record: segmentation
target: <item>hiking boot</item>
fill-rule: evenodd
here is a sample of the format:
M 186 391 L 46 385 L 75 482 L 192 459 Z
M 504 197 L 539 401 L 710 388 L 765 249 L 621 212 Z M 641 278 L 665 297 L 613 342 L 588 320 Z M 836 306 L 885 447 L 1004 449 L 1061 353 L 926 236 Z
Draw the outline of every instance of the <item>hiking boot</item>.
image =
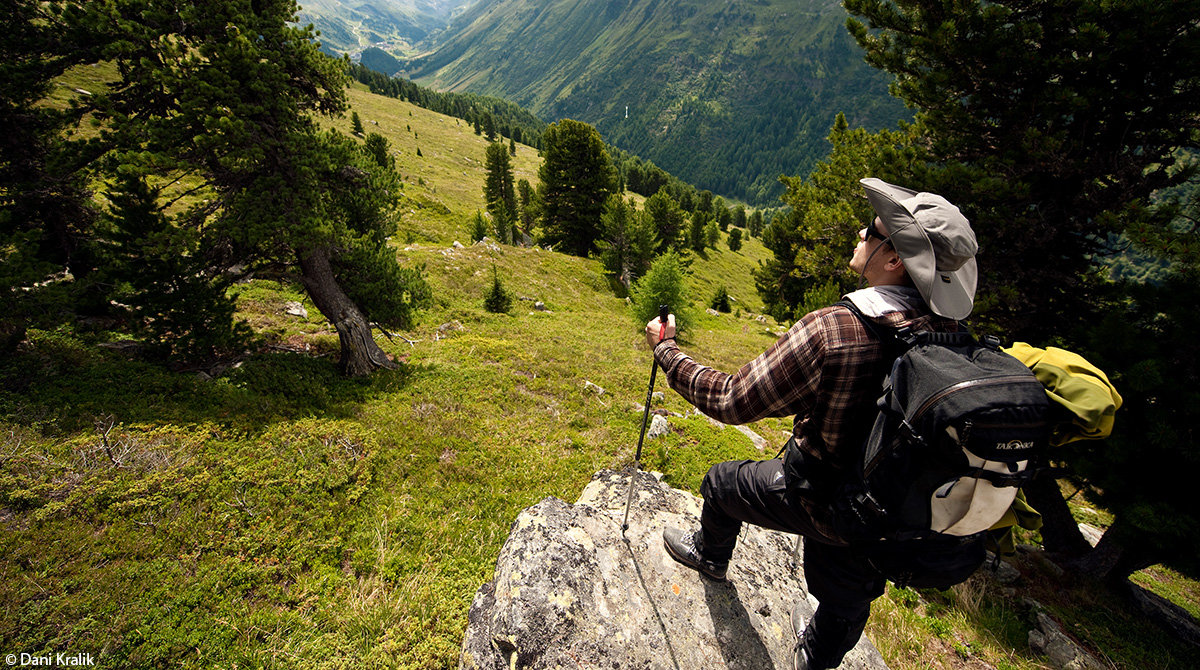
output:
M 668 528 L 663 531 L 664 544 L 669 554 L 678 562 L 716 581 L 725 581 L 729 561 L 713 561 L 705 558 L 702 553 L 701 531 L 691 533 L 675 528 Z
M 803 644 L 805 627 L 807 623 L 798 602 L 792 607 L 791 618 L 791 623 L 794 635 L 795 641 L 793 665 L 794 670 L 813 670 L 806 651 Z

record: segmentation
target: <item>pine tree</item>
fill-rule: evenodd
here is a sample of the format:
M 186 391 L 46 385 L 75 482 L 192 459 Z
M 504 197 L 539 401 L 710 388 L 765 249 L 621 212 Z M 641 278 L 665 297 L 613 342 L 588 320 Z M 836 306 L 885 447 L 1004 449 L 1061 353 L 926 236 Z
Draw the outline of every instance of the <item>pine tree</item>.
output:
M 487 145 L 485 160 L 486 175 L 484 189 L 484 196 L 487 207 L 495 222 L 498 240 L 505 243 L 512 243 L 511 230 L 516 220 L 518 210 L 513 180 L 513 172 L 509 152 L 501 142 L 492 142 Z
M 486 138 L 490 142 L 495 142 L 496 138 L 496 127 L 493 117 L 490 112 L 485 112 L 483 118 L 482 129 Z
M 632 317 L 640 328 L 659 315 L 659 305 L 667 305 L 675 316 L 677 329 L 682 333 L 688 333 L 695 321 L 686 286 L 684 270 L 679 255 L 672 251 L 668 251 L 655 259 L 647 273 L 634 283 L 631 294 Z
M 698 253 L 704 252 L 707 242 L 707 237 L 706 228 L 711 219 L 710 211 L 698 207 L 692 214 L 690 222 L 689 242 L 692 250 Z
M 362 137 L 364 133 L 364 128 L 359 115 L 357 111 L 352 111 L 352 134 Z
M 725 286 L 719 286 L 710 303 L 710 308 L 719 312 L 728 313 L 732 311 L 731 299 Z
M 544 134 L 544 160 L 539 172 L 543 214 L 541 231 L 543 240 L 550 244 L 561 244 L 565 252 L 585 257 L 595 250 L 599 223 L 608 195 L 615 190 L 617 181 L 615 171 L 599 133 L 591 125 L 569 119 L 564 119 L 549 126 Z
M 85 105 L 60 110 L 39 103 L 51 92 L 56 78 L 75 65 L 100 60 L 101 38 L 94 26 L 85 21 L 87 3 L 67 0 L 12 0 L 0 6 L 0 24 L 5 25 L 5 39 L 0 41 L 0 150 L 0 357 L 12 351 L 24 338 L 29 326 L 51 327 L 77 309 L 107 304 L 89 275 L 96 262 L 92 228 L 96 218 L 87 166 L 103 151 L 103 146 L 66 135 L 88 113 Z M 62 281 L 64 269 L 74 280 Z
M 344 66 L 319 52 L 311 30 L 289 25 L 298 10 L 294 2 L 261 3 L 252 8 L 235 0 L 219 0 L 207 3 L 156 6 L 154 21 L 132 1 L 128 18 L 112 28 L 119 33 L 108 53 L 123 74 L 110 95 L 95 101 L 112 120 L 110 139 L 117 145 L 112 158 L 126 170 L 172 165 L 200 177 L 214 197 L 178 215 L 174 225 L 203 232 L 199 254 L 223 265 L 239 261 L 255 266 L 296 269 L 311 300 L 338 331 L 341 346 L 340 367 L 346 375 L 364 375 L 376 369 L 396 367 L 372 337 L 372 324 L 407 328 L 407 319 L 429 294 L 420 273 L 402 271 L 386 242 L 396 228 L 397 203 L 402 196 L 398 174 L 375 161 L 350 137 L 321 129 L 312 115 L 337 113 L 346 110 Z
M 705 247 L 715 249 L 719 243 L 721 232 L 716 220 L 711 220 L 705 225 L 704 232 L 704 243 Z
M 742 248 L 742 229 L 738 228 L 734 228 L 729 232 L 728 239 L 728 244 L 730 251 L 737 252 Z
M 654 224 L 658 240 L 658 246 L 655 252 L 660 254 L 671 248 L 681 253 L 689 247 L 689 240 L 685 226 L 687 220 L 683 211 L 671 196 L 666 187 L 662 187 L 646 201 L 644 208 L 646 214 Z
M 739 204 L 733 211 L 732 225 L 739 228 L 747 228 L 747 216 L 746 209 L 744 205 Z
M 511 294 L 505 289 L 500 280 L 497 268 L 493 265 L 493 281 L 489 290 L 485 298 L 484 304 L 486 311 L 494 313 L 508 313 L 511 308 L 512 302 Z
M 211 268 L 200 245 L 202 237 L 193 231 L 179 230 L 161 210 L 158 191 L 149 187 L 143 177 L 135 171 L 125 171 L 108 191 L 107 198 L 111 205 L 102 228 L 102 278 L 114 287 L 109 295 L 120 303 L 131 307 L 137 327 L 148 336 L 147 350 L 185 362 L 205 362 L 248 341 L 250 334 L 246 324 L 234 322 L 235 302 L 226 295 L 232 280 Z
M 517 186 L 519 218 L 519 225 L 522 236 L 528 238 L 532 237 L 534 225 L 538 218 L 538 199 L 537 194 L 527 179 L 520 179 Z
M 394 157 L 390 155 L 390 146 L 388 141 L 385 137 L 378 133 L 373 132 L 367 135 L 364 143 L 364 147 L 367 153 L 379 167 L 394 168 L 395 163 Z
M 721 232 L 727 232 L 728 228 L 732 221 L 733 216 L 731 211 L 722 197 L 718 196 L 714 199 L 713 206 L 713 212 L 714 220 L 716 221 Z
M 487 237 L 490 227 L 487 219 L 482 212 L 477 211 L 470 221 L 469 228 L 470 237 L 472 242 L 477 242 Z
M 638 212 L 633 201 L 624 201 L 620 195 L 615 193 L 610 195 L 601 219 L 601 238 L 598 244 L 601 250 L 601 260 L 606 270 L 617 278 L 628 289 L 635 280 L 646 272 L 654 255 L 657 242 L 654 224 L 644 212 Z
M 750 237 L 759 237 L 762 233 L 764 222 L 762 210 L 754 210 L 749 217 L 748 230 Z

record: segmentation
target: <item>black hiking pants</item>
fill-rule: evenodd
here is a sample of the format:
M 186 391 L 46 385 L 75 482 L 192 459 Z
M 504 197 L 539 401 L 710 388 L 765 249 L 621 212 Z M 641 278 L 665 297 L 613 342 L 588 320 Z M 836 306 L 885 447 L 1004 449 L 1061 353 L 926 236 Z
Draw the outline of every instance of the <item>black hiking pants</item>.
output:
M 732 461 L 715 464 L 703 479 L 701 493 L 704 500 L 701 517 L 703 550 L 706 557 L 715 560 L 728 560 L 732 555 L 743 522 L 775 530 L 804 536 L 804 571 L 808 589 L 820 602 L 803 635 L 803 642 L 813 670 L 835 668 L 860 639 L 869 615 L 871 602 L 884 593 L 886 580 L 866 559 L 849 548 L 825 544 L 813 538 L 817 537 L 811 517 L 802 505 L 789 501 L 780 459 L 763 461 Z

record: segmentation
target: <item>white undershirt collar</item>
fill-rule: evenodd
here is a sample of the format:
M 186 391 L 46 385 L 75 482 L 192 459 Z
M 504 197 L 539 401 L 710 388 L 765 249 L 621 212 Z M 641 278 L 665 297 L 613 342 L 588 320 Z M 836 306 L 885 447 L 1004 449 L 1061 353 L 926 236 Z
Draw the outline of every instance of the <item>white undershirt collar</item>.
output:
M 919 309 L 923 304 L 923 300 L 915 287 L 896 285 L 871 286 L 845 295 L 865 316 L 876 318 L 888 313 Z

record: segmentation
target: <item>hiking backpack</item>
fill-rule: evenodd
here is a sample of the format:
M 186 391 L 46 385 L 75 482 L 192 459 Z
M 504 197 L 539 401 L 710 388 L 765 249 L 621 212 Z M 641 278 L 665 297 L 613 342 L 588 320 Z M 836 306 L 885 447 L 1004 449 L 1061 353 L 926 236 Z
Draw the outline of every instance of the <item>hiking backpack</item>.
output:
M 851 302 L 842 301 L 897 357 L 884 382 L 875 422 L 858 455 L 855 471 L 834 498 L 834 518 L 839 534 L 849 540 L 967 539 L 981 534 L 999 521 L 1012 503 L 1019 488 L 1031 478 L 1047 447 L 1049 402 L 1044 387 L 1025 364 L 1000 350 L 996 338 L 976 339 L 967 332 L 912 332 L 885 327 L 865 317 Z

